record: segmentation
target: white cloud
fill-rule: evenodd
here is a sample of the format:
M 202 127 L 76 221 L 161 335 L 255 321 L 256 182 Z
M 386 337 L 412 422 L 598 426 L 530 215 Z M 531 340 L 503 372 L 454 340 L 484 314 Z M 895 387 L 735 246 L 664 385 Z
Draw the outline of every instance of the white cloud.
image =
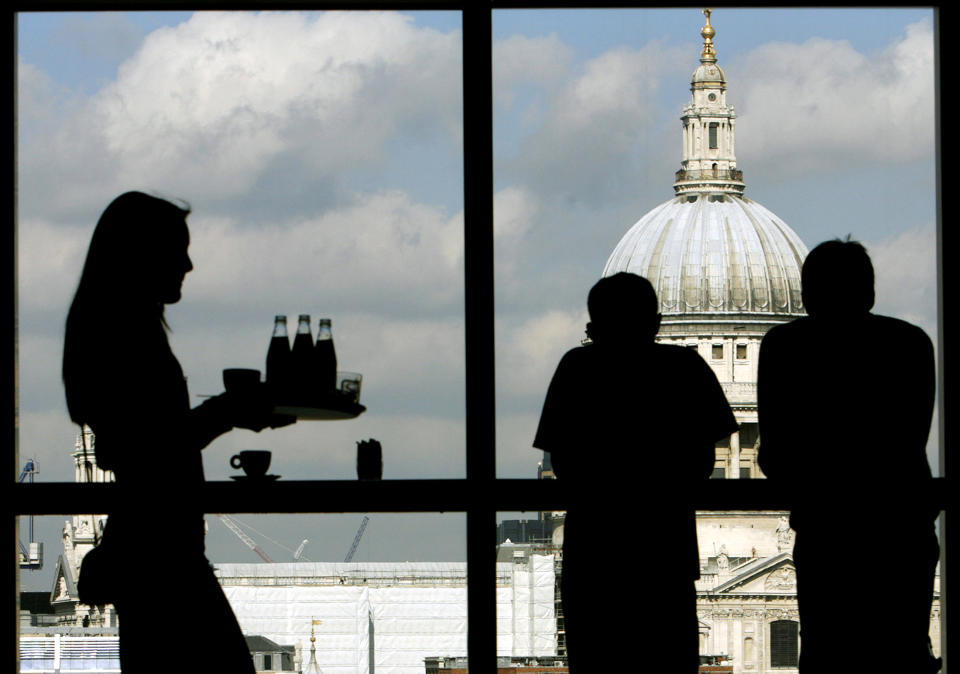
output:
M 536 220 L 539 209 L 538 201 L 532 193 L 521 187 L 511 187 L 498 191 L 494 196 L 494 227 L 495 261 L 498 288 L 500 292 L 515 292 L 514 284 L 517 283 L 516 271 L 523 250 L 521 246 L 524 236 Z
M 915 324 L 924 329 L 938 352 L 937 285 L 936 261 L 937 257 L 937 241 L 935 225 L 930 223 L 906 230 L 895 236 L 873 243 L 864 241 L 875 267 L 876 313 L 893 316 Z M 928 462 L 936 475 L 939 470 L 939 413 L 935 409 L 927 449 Z
M 936 339 L 937 313 L 937 281 L 936 266 L 937 244 L 935 226 L 931 223 L 905 230 L 896 236 L 873 243 L 864 241 L 875 267 L 876 289 L 876 312 L 894 316 L 921 325 L 932 339 Z
M 494 199 L 494 235 L 498 245 L 509 246 L 514 245 L 523 235 L 529 227 L 532 219 L 536 215 L 538 208 L 535 196 L 521 187 L 509 187 L 496 192 Z
M 597 203 L 605 201 L 635 173 L 630 162 L 642 139 L 659 120 L 655 102 L 661 79 L 681 72 L 677 64 L 684 63 L 679 49 L 666 47 L 658 42 L 652 42 L 639 49 L 617 47 L 587 61 L 575 72 L 571 72 L 566 81 L 552 96 L 545 119 L 533 133 L 517 145 L 516 151 L 500 161 L 506 174 L 525 185 L 543 199 Z
M 92 228 L 86 229 L 58 226 L 41 219 L 25 218 L 20 220 L 17 232 L 18 242 L 18 292 L 21 311 L 36 311 L 57 312 L 64 318 L 84 262 Z
M 191 253 L 196 269 L 188 277 L 184 292 L 197 302 L 257 305 L 350 307 L 354 311 L 378 309 L 393 314 L 404 310 L 431 314 L 461 310 L 463 298 L 462 262 L 463 238 L 462 212 L 448 217 L 441 208 L 413 202 L 406 194 L 397 190 L 357 196 L 352 204 L 314 218 L 302 217 L 290 223 L 266 224 L 258 228 L 242 227 L 234 218 L 204 218 L 201 213 L 191 217 Z
M 506 413 L 498 414 L 496 431 L 497 443 L 497 475 L 502 478 L 522 478 L 531 479 L 536 477 L 536 467 L 543 457 L 541 450 L 535 449 L 532 444 L 539 421 L 540 407 L 527 413 L 517 414 Z M 546 389 L 541 393 L 545 397 Z
M 541 397 L 545 392 L 557 364 L 564 353 L 578 344 L 584 335 L 586 308 L 582 311 L 568 312 L 553 310 L 530 317 L 518 326 L 509 326 L 502 321 L 498 321 L 498 391 L 509 397 Z
M 740 67 L 728 69 L 728 78 L 738 86 L 735 95 L 741 116 L 737 123 L 750 131 L 738 136 L 738 158 L 757 168 L 775 163 L 782 174 L 833 167 L 839 162 L 846 166 L 907 161 L 930 155 L 934 139 L 934 62 L 932 29 L 928 20 L 907 26 L 905 35 L 880 53 L 868 55 L 855 50 L 848 42 L 813 38 L 801 44 L 772 42 L 754 50 Z
M 98 103 L 105 120 L 107 144 L 130 170 L 203 182 L 209 189 L 229 194 L 247 189 L 271 160 L 285 152 L 295 153 L 316 171 L 327 172 L 382 159 L 383 145 L 402 127 L 427 123 L 427 117 L 439 118 L 453 128 L 459 99 L 459 48 L 457 36 L 415 27 L 409 18 L 392 12 L 325 13 L 317 16 L 286 12 L 254 14 L 238 12 L 216 13 L 200 12 L 176 28 L 159 30 L 149 36 L 138 53 L 121 68 L 117 82 L 103 91 Z
M 34 136 L 37 129 L 47 128 L 58 120 L 57 113 L 70 93 L 59 85 L 45 72 L 18 56 L 16 97 L 19 108 L 31 111 L 29 115 L 19 117 L 18 122 L 18 131 L 21 138 Z
M 574 51 L 555 34 L 545 36 L 528 37 L 523 35 L 515 35 L 495 43 L 493 47 L 494 92 L 498 103 L 508 108 L 512 106 L 517 94 L 517 88 L 529 84 L 550 89 L 566 78 Z
M 461 55 L 459 34 L 416 27 L 410 17 L 388 12 L 300 13 L 196 12 L 187 22 L 150 33 L 136 53 L 119 68 L 117 79 L 95 95 L 71 118 L 46 127 L 46 137 L 22 147 L 21 169 L 27 176 L 45 175 L 43 184 L 27 181 L 35 208 L 107 202 L 101 193 L 116 194 L 131 188 L 158 188 L 168 193 L 224 199 L 248 194 L 266 174 L 280 166 L 295 165 L 315 183 L 360 168 L 376 167 L 386 161 L 388 143 L 422 136 L 460 138 Z M 33 95 L 20 100 L 20 117 L 28 120 L 43 110 L 43 100 Z M 39 76 L 22 67 L 33 90 L 43 94 Z M 53 173 L 47 170 L 50 157 L 58 158 Z

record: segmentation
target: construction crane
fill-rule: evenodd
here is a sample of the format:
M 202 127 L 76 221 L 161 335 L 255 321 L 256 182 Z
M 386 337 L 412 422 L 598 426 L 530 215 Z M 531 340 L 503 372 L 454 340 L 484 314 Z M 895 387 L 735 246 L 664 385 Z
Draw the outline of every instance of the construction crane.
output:
M 34 517 L 31 513 L 28 517 L 29 542 L 26 547 L 22 541 L 19 541 L 19 565 L 20 569 L 38 570 L 42 568 L 43 564 L 43 543 L 34 541 Z M 39 472 L 36 467 L 36 463 L 34 459 L 28 459 L 19 477 L 18 482 L 22 483 L 29 480 L 30 484 L 34 482 L 34 475 Z
M 351 561 L 355 553 L 368 522 L 370 518 L 365 515 L 357 532 L 354 540 L 344 560 L 345 563 Z
M 273 563 L 273 560 L 240 528 L 236 522 L 226 515 L 217 514 L 221 521 L 232 531 L 251 549 L 261 557 L 266 563 Z

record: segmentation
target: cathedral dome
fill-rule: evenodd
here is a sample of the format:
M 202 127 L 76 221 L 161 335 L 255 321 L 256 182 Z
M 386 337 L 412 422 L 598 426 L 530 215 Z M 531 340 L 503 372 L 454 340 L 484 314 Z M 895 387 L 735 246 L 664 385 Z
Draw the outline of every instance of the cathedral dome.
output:
M 650 280 L 656 290 L 665 319 L 677 314 L 752 313 L 786 315 L 803 313 L 800 291 L 800 271 L 807 249 L 790 227 L 765 207 L 747 198 L 729 194 L 680 194 L 648 212 L 622 238 L 607 261 L 603 276 L 624 272 L 636 273 Z
M 712 42 L 715 32 L 710 23 L 710 9 L 705 9 L 706 24 L 701 31 L 704 41 L 700 62 L 691 82 L 692 101 L 682 110 L 682 168 L 674 176 L 675 197 L 651 210 L 624 235 L 607 260 L 603 276 L 627 271 L 646 277 L 655 287 L 665 321 L 689 318 L 722 318 L 721 314 L 750 314 L 757 319 L 764 317 L 780 322 L 804 313 L 801 297 L 800 270 L 808 250 L 792 229 L 772 212 L 743 195 L 745 184 L 735 156 L 735 110 L 726 102 L 726 82 Z

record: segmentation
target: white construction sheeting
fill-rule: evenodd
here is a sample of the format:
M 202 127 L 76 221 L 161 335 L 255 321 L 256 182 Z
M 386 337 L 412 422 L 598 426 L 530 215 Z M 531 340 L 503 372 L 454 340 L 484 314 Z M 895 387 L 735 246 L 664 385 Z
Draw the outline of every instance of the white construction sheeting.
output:
M 314 619 L 321 622 L 315 629 L 317 662 L 325 674 L 424 674 L 424 658 L 431 656 L 466 656 L 467 623 L 466 563 L 303 563 L 268 564 L 217 564 L 217 574 L 245 635 L 261 635 L 281 645 L 298 645 L 303 668 L 310 658 L 310 630 Z M 556 627 L 554 607 L 554 557 L 533 555 L 521 562 L 497 563 L 497 642 L 498 656 L 548 656 L 556 654 Z M 375 659 L 370 663 L 371 640 Z

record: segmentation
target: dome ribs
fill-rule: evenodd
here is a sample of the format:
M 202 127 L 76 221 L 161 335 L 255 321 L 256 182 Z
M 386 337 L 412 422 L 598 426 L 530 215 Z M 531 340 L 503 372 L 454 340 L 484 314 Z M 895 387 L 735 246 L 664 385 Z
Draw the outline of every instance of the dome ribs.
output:
M 732 195 L 715 195 L 714 201 L 701 194 L 694 202 L 684 194 L 660 205 L 641 218 L 624 236 L 615 248 L 604 269 L 604 277 L 624 270 L 644 276 L 655 286 L 664 317 L 703 314 L 771 314 L 789 316 L 799 315 L 803 312 L 800 294 L 800 269 L 807 250 L 795 233 L 772 212 L 752 200 Z

